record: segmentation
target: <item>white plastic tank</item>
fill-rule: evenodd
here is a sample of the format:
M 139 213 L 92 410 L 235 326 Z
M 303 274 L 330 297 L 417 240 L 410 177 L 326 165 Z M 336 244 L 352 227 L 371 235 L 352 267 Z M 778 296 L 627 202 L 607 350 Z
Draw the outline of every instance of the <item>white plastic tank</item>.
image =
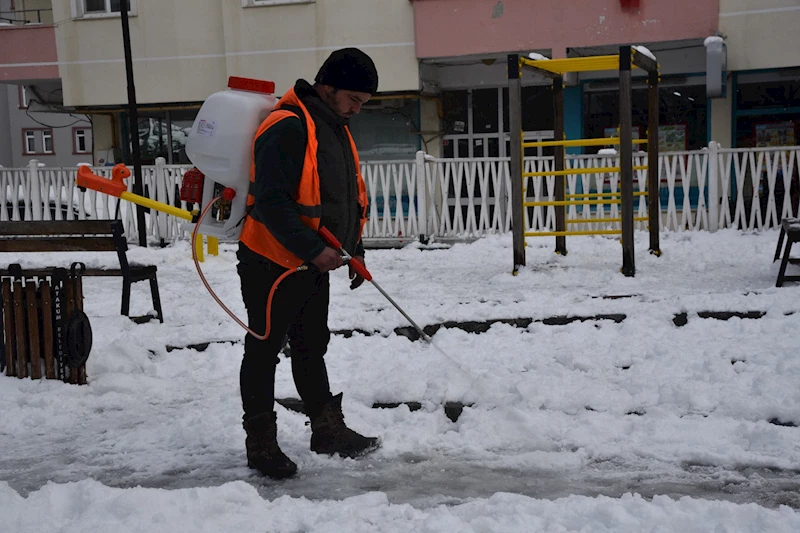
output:
M 278 101 L 274 94 L 275 87 L 274 82 L 231 76 L 228 83 L 228 89 L 214 93 L 205 100 L 195 119 L 186 144 L 186 154 L 191 161 L 205 176 L 201 209 L 205 207 L 215 195 L 215 184 L 234 189 L 236 193 L 226 218 L 206 216 L 198 233 L 224 238 L 237 238 L 241 228 L 240 220 L 244 215 L 249 184 L 253 140 L 258 127 L 274 108 Z

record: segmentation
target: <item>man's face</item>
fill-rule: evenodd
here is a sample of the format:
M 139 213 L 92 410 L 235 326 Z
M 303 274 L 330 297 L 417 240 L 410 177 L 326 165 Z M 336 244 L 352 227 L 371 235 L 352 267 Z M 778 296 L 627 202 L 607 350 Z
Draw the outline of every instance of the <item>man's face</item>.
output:
M 362 105 L 366 103 L 372 96 L 368 93 L 338 89 L 328 86 L 324 86 L 321 92 L 323 99 L 333 110 L 338 115 L 344 118 L 348 118 L 360 112 Z

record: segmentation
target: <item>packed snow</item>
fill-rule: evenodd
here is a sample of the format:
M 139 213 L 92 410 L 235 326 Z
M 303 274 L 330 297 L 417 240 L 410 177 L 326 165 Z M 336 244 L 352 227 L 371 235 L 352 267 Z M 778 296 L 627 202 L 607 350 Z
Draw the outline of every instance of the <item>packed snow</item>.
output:
M 655 61 L 657 60 L 655 55 L 646 47 L 644 46 L 639 45 L 637 46 L 633 46 L 633 50 L 634 49 L 638 52 Z
M 553 238 L 528 238 L 527 263 L 514 277 L 510 234 L 450 246 L 410 244 L 401 250 L 367 250 L 366 264 L 382 288 L 422 327 L 451 322 L 431 335 L 436 347 L 397 333 L 411 329 L 401 314 L 369 284 L 350 292 L 345 268 L 333 273 L 329 326 L 334 333 L 327 358 L 333 392 L 343 391 L 346 422 L 357 431 L 382 438 L 382 449 L 359 461 L 319 456 L 309 451 L 310 430 L 303 415 L 278 405 L 279 442 L 300 467 L 297 477 L 277 483 L 246 467 L 238 378 L 244 331 L 218 306 L 199 281 L 187 242 L 129 251 L 132 261 L 157 265 L 165 322 L 134 323 L 120 314 L 120 278 L 84 278 L 84 307 L 91 321 L 94 339 L 85 386 L 0 376 L 0 532 L 91 531 L 140 532 L 314 531 L 449 532 L 793 532 L 800 531 L 800 387 L 799 335 L 800 283 L 775 288 L 777 230 L 754 235 L 725 229 L 719 232 L 661 233 L 662 257 L 648 254 L 648 234 L 636 234 L 636 277 L 621 275 L 621 246 L 615 237 L 567 237 L 568 255 L 554 254 Z M 201 266 L 213 289 L 238 316 L 245 317 L 236 271 L 235 245 L 222 243 L 219 256 L 207 256 Z M 0 254 L 2 264 L 21 262 L 23 266 L 114 265 L 114 253 Z M 281 358 L 276 385 L 278 398 L 297 398 L 287 360 Z M 132 315 L 145 314 L 152 306 L 146 282 L 133 289 Z M 466 404 L 454 423 L 441 407 L 446 401 Z M 747 317 L 704 318 L 706 312 L 755 312 Z M 373 408 L 375 402 L 419 402 L 419 407 Z M 473 324 L 495 322 L 477 334 Z

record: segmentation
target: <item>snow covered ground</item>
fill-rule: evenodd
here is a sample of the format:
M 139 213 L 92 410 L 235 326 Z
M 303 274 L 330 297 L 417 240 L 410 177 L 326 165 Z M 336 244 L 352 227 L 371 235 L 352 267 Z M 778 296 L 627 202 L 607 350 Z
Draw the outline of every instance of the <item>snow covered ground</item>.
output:
M 617 240 L 599 237 L 568 237 L 568 256 L 554 255 L 552 239 L 528 239 L 526 268 L 511 276 L 511 236 L 490 237 L 445 249 L 376 250 L 367 252 L 367 265 L 378 283 L 422 326 L 453 322 L 531 319 L 526 327 L 497 322 L 480 335 L 454 327 L 439 329 L 432 338 L 438 349 L 393 332 L 409 324 L 369 283 L 351 293 L 344 268 L 332 276 L 331 330 L 359 330 L 351 336 L 334 334 L 327 359 L 334 393 L 343 391 L 346 422 L 357 431 L 382 437 L 383 449 L 360 461 L 319 457 L 308 450 L 310 430 L 303 415 L 278 406 L 279 439 L 284 451 L 300 465 L 297 477 L 280 483 L 260 477 L 246 467 L 238 383 L 243 331 L 213 300 L 199 281 L 187 245 L 130 250 L 131 259 L 157 265 L 165 320 L 138 325 L 119 315 L 121 281 L 117 278 L 84 279 L 85 309 L 91 320 L 95 343 L 87 364 L 88 386 L 0 376 L 0 532 L 97 531 L 443 532 L 790 532 L 800 529 L 800 369 L 800 283 L 775 288 L 777 231 L 756 235 L 727 230 L 716 233 L 662 233 L 662 258 L 647 254 L 647 234 L 637 234 L 636 278 L 621 276 L 621 249 Z M 222 245 L 219 257 L 208 257 L 201 266 L 216 292 L 240 318 L 245 316 L 236 275 L 234 247 Z M 90 266 L 114 263 L 114 254 L 0 255 L 0 262 L 37 266 L 66 265 L 75 258 Z M 287 360 L 278 365 L 277 396 L 296 398 Z M 135 284 L 131 312 L 142 315 L 151 308 L 147 284 Z M 761 318 L 702 319 L 703 311 L 758 312 Z M 468 404 L 455 423 L 444 414 L 443 402 Z M 375 409 L 374 402 L 421 402 L 421 408 Z M 583 317 L 566 325 L 550 325 L 546 318 Z

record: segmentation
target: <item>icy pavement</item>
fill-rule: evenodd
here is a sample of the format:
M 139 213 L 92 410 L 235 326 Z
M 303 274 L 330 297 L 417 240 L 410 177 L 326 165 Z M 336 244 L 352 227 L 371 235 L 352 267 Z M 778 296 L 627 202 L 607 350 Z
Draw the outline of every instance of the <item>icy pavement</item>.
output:
M 86 514 L 108 498 L 134 499 L 138 513 L 160 500 L 184 502 L 181 490 L 203 487 L 215 490 L 220 498 L 240 498 L 255 510 L 260 505 L 238 484 L 245 482 L 266 502 L 315 502 L 319 509 L 345 509 L 379 493 L 384 495 L 365 506 L 386 517 L 404 504 L 436 514 L 443 505 L 462 521 L 471 512 L 491 514 L 508 503 L 528 514 L 550 500 L 564 517 L 591 501 L 650 520 L 668 496 L 690 516 L 715 516 L 710 499 L 731 502 L 739 512 L 750 513 L 749 502 L 760 506 L 745 531 L 757 531 L 767 515 L 787 531 L 794 531 L 800 499 L 800 362 L 796 357 L 800 336 L 800 283 L 774 288 L 777 265 L 772 262 L 777 231 L 753 236 L 727 230 L 716 234 L 664 234 L 660 259 L 646 253 L 646 235 L 637 235 L 637 277 L 619 275 L 620 247 L 612 238 L 570 239 L 567 257 L 553 255 L 551 241 L 530 241 L 527 266 L 517 277 L 510 274 L 510 237 L 493 237 L 443 250 L 368 250 L 367 265 L 383 288 L 422 326 L 453 322 L 492 323 L 479 334 L 443 326 L 432 338 L 448 356 L 393 332 L 409 324 L 372 286 L 349 292 L 344 271 L 333 274 L 330 329 L 369 332 L 334 336 L 327 359 L 334 392 L 343 391 L 346 422 L 359 431 L 383 438 L 383 449 L 360 461 L 319 457 L 308 450 L 310 431 L 303 415 L 278 407 L 279 441 L 300 468 L 297 478 L 278 483 L 257 476 L 246 467 L 238 385 L 242 332 L 201 287 L 186 245 L 130 252 L 138 261 L 157 264 L 166 322 L 136 325 L 119 315 L 120 280 L 93 278 L 85 281 L 85 306 L 94 330 L 94 348 L 87 364 L 88 386 L 0 377 L 0 505 L 30 510 L 47 499 L 45 518 L 58 515 L 62 497 Z M 202 266 L 214 289 L 237 314 L 243 316 L 233 249 L 223 245 L 220 257 L 209 257 Z M 280 362 L 276 387 L 279 397 L 296 397 L 287 361 Z M 69 255 L 1 258 L 33 266 L 69 262 Z M 132 314 L 143 314 L 150 306 L 146 285 L 134 288 Z M 454 423 L 440 407 L 446 400 L 470 405 Z M 374 402 L 420 402 L 422 409 L 373 409 Z M 573 530 L 602 531 L 591 514 Z M 554 325 L 547 317 L 585 317 L 583 321 Z M 706 312 L 744 313 L 725 320 L 707 318 Z M 512 503 L 497 497 L 504 492 L 531 498 Z M 293 522 L 274 531 L 315 530 Z M 636 493 L 656 507 L 641 506 L 629 496 Z M 420 515 L 410 512 L 403 519 L 410 529 Z M 167 348 L 210 343 L 205 350 Z M 94 262 L 111 264 L 114 258 L 98 255 Z M 151 498 L 145 488 L 169 490 Z M 597 315 L 615 315 L 619 320 L 591 319 Z M 120 496 L 107 488 L 127 489 Z

